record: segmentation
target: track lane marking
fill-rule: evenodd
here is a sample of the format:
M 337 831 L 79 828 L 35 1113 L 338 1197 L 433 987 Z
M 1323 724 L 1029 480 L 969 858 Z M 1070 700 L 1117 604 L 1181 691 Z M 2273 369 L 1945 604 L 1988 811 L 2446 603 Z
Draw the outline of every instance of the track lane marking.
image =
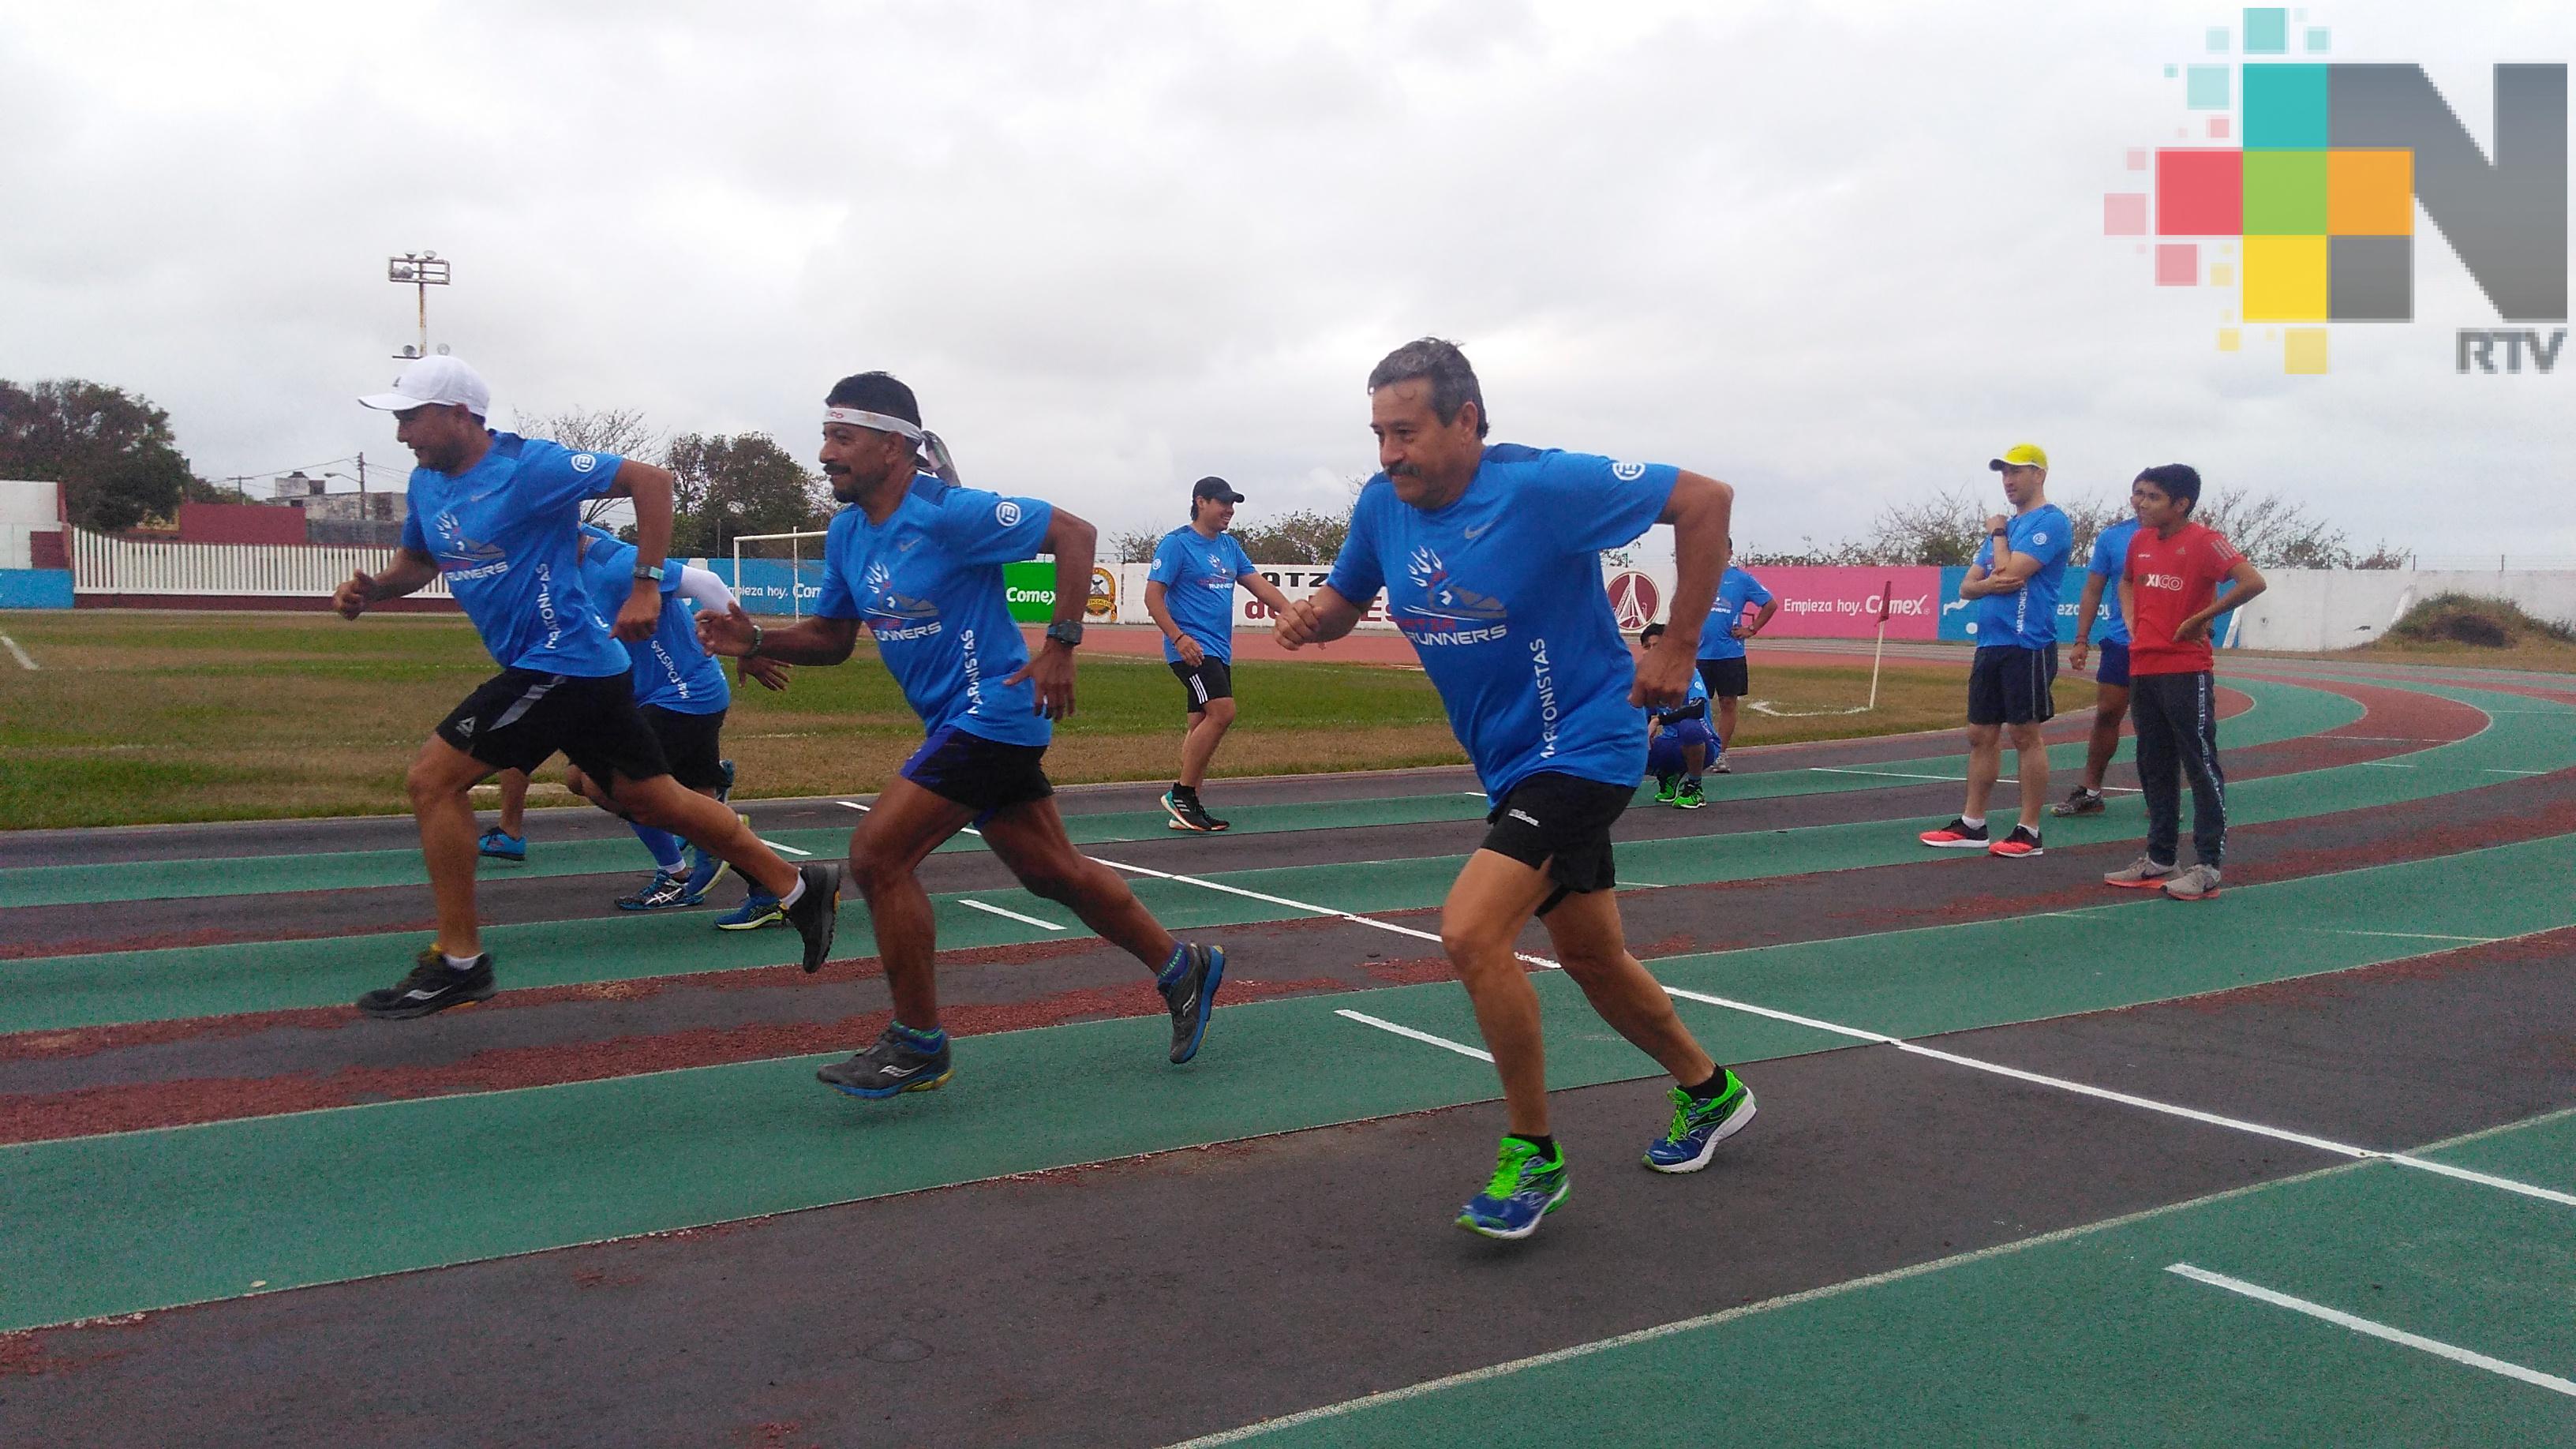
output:
M 811 856 L 814 852 L 756 836 L 760 843 L 778 852 L 803 857 Z
M 1337 1008 L 1334 1014 L 1393 1034 L 1446 1049 L 1452 1052 L 1490 1063 L 1495 1060 L 1489 1052 L 1440 1036 L 1349 1009 Z
M 976 900 L 962 897 L 956 899 L 956 904 L 1044 929 L 1053 932 L 1066 930 L 1064 926 Z
M 12 638 L 5 634 L 0 634 L 0 645 L 5 645 L 8 651 L 22 668 L 29 671 L 37 671 L 41 668 L 32 657 Z
M 2169 1264 L 2166 1272 L 2320 1320 L 2362 1334 L 2572 1397 L 2576 1397 L 2576 1382 L 2396 1328 L 2184 1262 Z

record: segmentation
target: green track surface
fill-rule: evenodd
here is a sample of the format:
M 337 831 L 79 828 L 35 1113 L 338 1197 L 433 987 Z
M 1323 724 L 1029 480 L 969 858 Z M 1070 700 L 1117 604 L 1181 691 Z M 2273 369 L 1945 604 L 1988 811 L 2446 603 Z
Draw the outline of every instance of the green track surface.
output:
M 346 1004 L 407 969 L 407 942 L 378 936 L 33 958 L 0 966 L 10 989 L 0 999 L 0 1033 Z M 2425 691 L 2480 707 L 2510 698 L 2528 709 L 2499 716 L 2478 736 L 2407 755 L 2403 766 L 2356 764 L 2231 784 L 2230 821 L 2238 826 L 2408 801 L 2517 778 L 2487 768 L 2556 769 L 2576 766 L 2576 707 L 2448 688 Z M 510 988 L 577 984 L 779 964 L 791 958 L 793 942 L 783 931 L 722 934 L 699 914 L 622 916 L 491 928 L 483 933 Z M 1872 822 L 1631 842 L 1619 846 L 1620 880 L 1635 884 L 1699 884 L 1898 864 L 1931 859 L 1905 821 Z M 1429 908 L 1443 899 L 1465 857 L 1439 856 L 1227 872 L 1207 878 L 1244 889 L 1364 914 Z M 1015 888 L 937 897 L 940 945 L 951 950 L 1074 938 L 1084 933 L 1062 909 Z M 1291 909 L 1178 881 L 1135 880 L 1136 893 L 1170 929 L 1187 932 L 1298 916 Z M 2119 797 L 2104 815 L 2049 822 L 2053 846 L 2141 838 L 2144 809 L 2135 797 Z M 845 901 L 836 956 L 866 956 L 875 950 L 863 907 Z M 956 904 L 967 898 L 1068 926 L 1051 933 Z M 1952 857 L 1959 869 L 1988 863 Z
M 421 885 L 427 880 L 418 850 L 404 849 L 147 861 L 109 866 L 34 866 L 0 870 L 0 908 Z M 1476 820 L 1486 813 L 1482 800 L 1454 792 L 1230 808 L 1231 835 Z M 2237 681 L 2257 707 L 2227 723 L 2227 745 L 2238 749 L 2324 732 L 2358 720 L 2363 706 L 2346 696 L 2294 685 Z M 491 878 L 572 876 L 644 871 L 647 861 L 634 840 L 611 839 L 535 844 L 526 863 L 485 862 L 481 868 Z M 1708 794 L 1715 803 L 1883 788 L 1894 782 L 1885 776 L 1806 770 L 1708 777 Z M 1170 837 L 1167 815 L 1157 810 L 1067 815 L 1067 828 L 1077 845 L 1102 845 Z M 829 860 L 847 851 L 848 829 L 807 829 L 770 832 L 767 839 Z M 1875 770 L 1963 776 L 1965 756 L 1941 756 L 1860 767 Z M 2051 748 L 2052 768 L 2080 768 L 2085 746 L 2081 742 Z M 982 850 L 980 840 L 959 835 L 942 850 Z
M 1463 994 L 1443 984 L 1249 1003 L 1224 1009 L 1198 1065 L 1164 1067 L 1159 1017 L 1087 1023 L 966 1039 L 952 1088 L 887 1104 L 855 1104 L 812 1083 L 809 1070 L 829 1057 L 775 1060 L 0 1148 L 0 1330 L 465 1261 L 803 1208 L 1010 1173 L 1484 1100 L 1496 1089 L 1485 1064 L 1333 1016 L 1340 1004 L 1473 1040 Z M 2232 891 L 2202 908 L 2138 900 L 2081 921 L 2044 916 L 1662 961 L 1668 981 L 1854 1026 L 1906 1033 L 1996 1025 L 2394 959 L 2418 944 L 2345 932 L 2460 927 L 2488 936 L 2576 924 L 2565 880 L 2576 864 L 2576 837 Z M 1645 1077 L 1652 1066 L 1592 1017 L 1561 973 L 1535 977 L 1549 1013 L 1551 1083 L 1558 1088 Z M 1720 1060 L 1749 1061 L 1843 1046 L 1845 1038 L 1721 1009 L 1692 1006 L 1693 1025 Z M 1577 1144 L 1577 1161 L 1624 1167 L 1624 1154 Z M 1327 1049 L 1337 1070 L 1312 1068 Z
M 1415 1446 L 1664 1445 L 1688 1440 L 1675 1426 L 1723 1425 L 1726 1440 L 1769 1445 L 2535 1445 L 2576 1443 L 2576 1399 L 2169 1273 L 2180 1262 L 2558 1377 L 2576 1376 L 2576 1322 L 2566 1285 L 2576 1281 L 2576 1223 L 2563 1208 L 2382 1163 L 2293 1179 L 1618 1343 L 1246 1435 L 1260 1446 L 1387 1444 Z M 2517 1155 L 2568 1130 L 2565 1117 L 2488 1136 L 2453 1150 Z

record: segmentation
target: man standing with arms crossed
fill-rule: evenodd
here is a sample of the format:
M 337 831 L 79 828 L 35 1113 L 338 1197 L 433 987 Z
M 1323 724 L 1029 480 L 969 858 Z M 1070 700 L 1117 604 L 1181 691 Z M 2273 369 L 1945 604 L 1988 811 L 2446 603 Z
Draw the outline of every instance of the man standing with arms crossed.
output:
M 2101 651 L 2093 725 L 2089 739 L 2083 780 L 2065 801 L 2050 806 L 2052 814 L 2061 818 L 2101 813 L 2106 807 L 2103 792 L 2105 772 L 2117 748 L 2130 697 L 2130 638 L 2116 580 L 2122 579 L 2129 545 L 2140 524 L 2134 515 L 2100 531 L 2092 546 L 2078 609 L 2079 626 L 2069 665 L 2077 674 L 2086 671 L 2089 638 L 2096 632 L 2096 613 L 2107 602 L 2106 616 L 2099 621 Z
M 2048 786 L 2048 762 L 2041 728 L 2054 713 L 2052 689 L 2056 671 L 2056 611 L 2065 565 L 2071 551 L 2070 526 L 2064 513 L 2044 499 L 2048 457 L 2037 445 L 2023 443 L 1990 461 L 2015 512 L 1988 518 L 1988 538 L 1962 583 L 1961 596 L 1976 601 L 1973 617 L 1977 640 L 1969 684 L 1968 723 L 1970 754 L 1965 808 L 1949 825 L 1919 835 L 1923 844 L 1937 848 L 1976 849 L 2004 858 L 2037 857 L 2043 853 L 2039 822 Z M 2008 729 L 2019 767 L 2019 819 L 2009 834 L 1990 841 L 1984 812 L 2000 773 L 2002 737 Z
M 408 365 L 391 391 L 359 399 L 364 406 L 396 413 L 398 439 L 416 453 L 403 545 L 381 574 L 356 573 L 335 593 L 336 610 L 354 621 L 370 603 L 410 594 L 442 574 L 502 669 L 439 723 L 406 777 L 437 910 L 437 939 L 400 983 L 362 996 L 359 1009 L 379 1018 L 411 1018 L 491 997 L 496 989 L 492 957 L 481 949 L 474 894 L 477 845 L 470 787 L 504 770 L 530 771 L 559 751 L 601 786 L 618 814 L 702 846 L 781 899 L 804 941 L 803 968 L 819 969 L 834 937 L 838 867 L 787 865 L 728 808 L 679 785 L 635 703 L 624 640 L 648 640 L 659 623 L 673 500 L 671 474 L 653 466 L 486 429 L 489 387 L 458 358 L 434 355 Z M 598 495 L 632 498 L 638 535 L 629 594 L 617 603 L 614 629 L 598 616 L 576 560 L 580 504 Z
M 1223 478 L 1208 476 L 1193 485 L 1190 524 L 1169 533 L 1160 542 L 1150 566 L 1144 599 L 1149 613 L 1166 638 L 1165 658 L 1184 686 L 1188 719 L 1178 780 L 1161 800 L 1175 830 L 1222 832 L 1230 823 L 1207 814 L 1198 793 L 1215 751 L 1236 717 L 1230 670 L 1235 585 L 1240 582 L 1275 613 L 1287 604 L 1286 596 L 1258 572 L 1236 538 L 1227 531 L 1241 496 Z
M 1737 741 L 1740 702 L 1750 692 L 1746 642 L 1761 630 L 1777 612 L 1777 599 L 1754 576 L 1730 562 L 1720 583 L 1717 598 L 1701 630 L 1697 652 L 1697 669 L 1708 693 L 1716 702 L 1716 754 L 1709 768 L 1712 773 L 1732 773 L 1723 752 Z M 1759 605 L 1757 616 L 1748 622 L 1741 615 L 1748 605 Z M 1732 558 L 1732 538 L 1727 545 Z
M 1558 959 L 1603 1019 L 1675 1077 L 1671 1125 L 1645 1152 L 1645 1165 L 1662 1172 L 1695 1172 L 1755 1114 L 1753 1093 L 1705 1052 L 1680 1021 L 1665 990 L 1627 950 L 1617 904 L 1610 827 L 1634 796 L 1647 738 L 1642 708 L 1682 705 L 1701 626 L 1723 570 L 1733 492 L 1722 482 L 1671 468 L 1483 442 L 1488 429 L 1478 378 L 1456 345 L 1427 337 L 1390 353 L 1368 378 L 1382 470 L 1362 491 L 1346 544 L 1324 589 L 1281 610 L 1276 635 L 1290 649 L 1345 637 L 1383 587 L 1393 619 L 1413 643 L 1487 792 L 1492 828 L 1443 903 L 1441 941 L 1466 988 L 1507 1097 L 1508 1125 L 1489 1184 L 1462 1208 L 1457 1225 L 1490 1238 L 1525 1238 L 1568 1195 L 1567 1161 L 1551 1134 L 1539 1000 L 1513 947 L 1533 915 L 1545 924 Z M 1668 633 L 1640 667 L 1631 660 L 1602 587 L 1598 551 L 1625 545 L 1658 521 L 1674 526 L 1679 568 Z
M 926 738 L 851 837 L 850 876 L 868 902 L 895 1013 L 876 1044 L 818 1071 L 817 1079 L 848 1095 L 878 1100 L 941 1087 L 954 1075 L 938 1004 L 933 907 L 916 874 L 920 862 L 939 845 L 970 826 L 1028 890 L 1071 909 L 1086 925 L 1145 964 L 1171 1013 L 1171 1063 L 1186 1063 L 1198 1050 L 1224 970 L 1223 951 L 1173 939 L 1115 872 L 1073 850 L 1041 764 L 1056 719 L 1071 715 L 1083 616 L 1097 537 L 1093 525 L 1045 502 L 955 486 L 955 470 L 940 439 L 923 428 L 913 390 L 884 372 L 844 377 L 826 397 L 820 461 L 843 508 L 828 526 L 825 580 L 813 614 L 789 628 L 766 632 L 739 609 L 699 616 L 698 635 L 710 652 L 818 666 L 845 662 L 863 625 L 875 635 L 879 656 L 926 727 Z M 1043 650 L 1033 659 L 1008 609 L 1002 565 L 1051 551 L 1061 582 Z

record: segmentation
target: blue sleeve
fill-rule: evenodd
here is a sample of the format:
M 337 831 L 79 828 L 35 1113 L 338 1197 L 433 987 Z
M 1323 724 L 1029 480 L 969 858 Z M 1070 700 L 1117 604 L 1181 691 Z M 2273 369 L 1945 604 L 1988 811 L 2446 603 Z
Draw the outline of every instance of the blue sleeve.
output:
M 2105 534 L 2114 535 L 2107 540 L 2098 535 L 2086 568 L 2089 574 L 2107 579 L 2114 578 L 2123 571 L 2127 546 L 2127 537 L 2115 535 L 2113 530 L 2105 530 Z
M 410 553 L 425 557 L 432 556 L 426 541 L 419 514 L 407 510 L 401 534 L 401 548 Z
M 1769 605 L 1775 602 L 1774 595 L 1754 577 L 1746 573 L 1747 592 L 1745 602 L 1758 605 Z
M 2062 564 L 2071 554 L 2071 527 L 2063 514 L 2052 507 L 2035 511 L 2016 520 L 2007 542 L 2016 551 L 2031 554 L 2043 569 L 2053 564 Z
M 1659 518 L 1678 479 L 1678 470 L 1670 465 L 1619 462 L 1602 456 L 1562 452 L 1543 453 L 1530 472 L 1525 495 L 1554 536 L 1564 541 L 1568 551 L 1595 551 L 1620 547 L 1642 536 Z
M 1004 496 L 976 489 L 952 488 L 941 501 L 933 531 L 953 559 L 968 565 L 989 565 L 1029 559 L 1041 551 L 1052 520 L 1052 505 L 1042 500 Z
M 618 455 L 603 453 L 575 453 L 547 440 L 527 440 L 522 443 L 520 463 L 513 480 L 531 507 L 539 508 L 578 502 L 607 494 L 624 459 Z
M 1392 496 L 1390 485 L 1372 484 L 1355 507 L 1348 534 L 1325 586 L 1364 611 L 1385 585 L 1382 568 L 1377 557 L 1375 538 L 1377 505 L 1381 496 Z
M 1239 539 L 1230 533 L 1225 535 L 1234 560 L 1234 577 L 1238 578 L 1258 572 L 1257 567 L 1243 547 Z
M 1184 557 L 1177 535 L 1166 535 L 1158 545 L 1147 575 L 1149 581 L 1162 584 L 1168 589 L 1176 585 L 1180 579 Z
M 847 581 L 845 559 L 852 529 L 844 524 L 847 513 L 835 517 L 827 532 L 824 575 L 813 610 L 817 616 L 838 619 L 855 619 L 863 617 Z

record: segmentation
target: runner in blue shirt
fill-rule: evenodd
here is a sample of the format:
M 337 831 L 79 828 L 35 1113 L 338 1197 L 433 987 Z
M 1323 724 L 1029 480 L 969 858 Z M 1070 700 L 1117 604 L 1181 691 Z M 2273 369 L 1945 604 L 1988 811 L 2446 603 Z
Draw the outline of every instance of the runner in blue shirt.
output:
M 1711 768 L 1716 773 L 1731 773 L 1723 751 L 1738 741 L 1740 702 L 1749 692 L 1749 673 L 1745 641 L 1759 633 L 1778 611 L 1777 598 L 1747 571 L 1730 565 L 1720 582 L 1716 601 L 1702 628 L 1697 651 L 1698 672 L 1717 705 L 1716 756 Z M 1758 606 L 1758 612 L 1748 621 L 1744 616 L 1745 609 Z
M 1167 662 L 1184 686 L 1188 718 L 1179 777 L 1162 801 L 1174 829 L 1217 833 L 1230 823 L 1209 815 L 1198 795 L 1214 753 L 1236 716 L 1230 669 L 1236 586 L 1239 581 L 1275 613 L 1287 602 L 1284 594 L 1258 571 L 1228 527 L 1242 496 L 1224 479 L 1210 475 L 1193 484 L 1190 524 L 1163 537 L 1149 568 L 1144 603 L 1164 637 Z
M 2022 443 L 1990 461 L 2015 512 L 1988 518 L 1988 537 L 1962 582 L 1961 597 L 1972 601 L 1970 629 L 1978 641 L 1971 667 L 1967 716 L 1970 749 L 1965 806 L 1953 822 L 1918 836 L 1927 847 L 1980 850 L 2001 858 L 2034 858 L 2044 853 L 2039 824 L 2048 788 L 2048 761 L 2041 728 L 2053 715 L 2058 600 L 2072 541 L 2068 517 L 2045 498 L 2048 457 L 2036 444 Z M 2018 821 L 2008 835 L 1990 840 L 1984 810 L 1999 775 L 2004 732 L 2008 731 L 2018 759 Z
M 2064 817 L 2101 813 L 2107 808 L 2102 789 L 2107 768 L 2117 749 L 2130 698 L 2129 633 L 2120 609 L 2117 581 L 2123 576 L 2131 540 L 2140 524 L 2134 515 L 2102 530 L 2093 541 L 2078 609 L 2079 625 L 2069 664 L 2079 674 L 2086 669 L 2089 640 L 2099 637 L 2101 651 L 2094 713 L 2083 780 L 2066 800 L 2050 807 L 2053 815 Z
M 437 910 L 437 939 L 398 985 L 361 997 L 359 1008 L 374 1016 L 406 1019 L 489 997 L 496 991 L 492 957 L 481 949 L 473 890 L 477 848 L 470 788 L 503 770 L 529 771 L 560 751 L 620 815 L 698 843 L 779 896 L 802 938 L 805 969 L 818 969 L 833 939 L 838 867 L 789 867 L 732 812 L 673 781 L 659 743 L 636 708 L 625 641 L 644 642 L 657 628 L 672 515 L 672 477 L 651 465 L 488 430 L 489 389 L 459 358 L 434 356 L 412 362 L 390 390 L 359 401 L 397 415 L 397 438 L 416 453 L 403 544 L 381 573 L 356 572 L 334 595 L 337 611 L 354 620 L 372 603 L 407 595 L 442 576 L 502 668 L 436 727 L 407 776 Z M 639 540 L 624 597 L 593 596 L 576 562 L 579 510 L 584 499 L 609 495 L 633 498 Z
M 1647 773 L 1657 780 L 1656 802 L 1694 810 L 1705 805 L 1702 774 L 1718 741 L 1708 722 L 1710 698 L 1703 673 L 1694 673 L 1682 708 L 1668 711 L 1651 706 L 1646 708 L 1649 732 Z M 1648 623 L 1639 635 L 1640 653 L 1649 653 L 1668 630 L 1664 623 Z
M 828 526 L 825 581 L 813 617 L 766 633 L 739 609 L 699 616 L 699 638 L 712 653 L 826 666 L 847 660 L 863 625 L 928 734 L 851 837 L 850 873 L 871 910 L 895 1017 L 875 1044 L 818 1072 L 819 1080 L 853 1097 L 884 1098 L 941 1087 L 952 1077 L 950 1042 L 939 1021 L 932 905 L 916 874 L 929 852 L 970 825 L 1030 892 L 1067 907 L 1098 934 L 1136 956 L 1154 976 L 1173 1022 L 1169 1061 L 1183 1064 L 1197 1052 L 1224 972 L 1221 949 L 1174 940 L 1113 871 L 1073 850 L 1041 765 L 1055 719 L 1071 714 L 1087 586 L 1059 586 L 1044 648 L 1033 658 L 1007 608 L 1003 564 L 1052 551 L 1061 581 L 1088 581 L 1095 556 L 1095 527 L 1043 501 L 963 488 L 939 438 L 924 429 L 913 390 L 883 371 L 844 377 L 827 395 L 820 461 L 843 508 Z
M 1382 472 L 1363 488 L 1346 544 L 1324 589 L 1282 611 L 1275 634 L 1289 649 L 1345 637 L 1383 588 L 1393 620 L 1413 643 L 1491 802 L 1490 831 L 1462 871 L 1443 908 L 1441 939 L 1470 997 L 1507 1097 L 1508 1127 L 1491 1180 L 1461 1211 L 1458 1225 L 1488 1237 L 1525 1238 L 1568 1192 L 1566 1159 L 1551 1135 L 1538 1001 L 1514 947 L 1533 915 L 1545 924 L 1559 960 L 1606 1022 L 1675 1076 L 1671 1127 L 1644 1155 L 1656 1171 L 1694 1172 L 1754 1114 L 1753 1094 L 1704 1051 L 1676 1016 L 1667 993 L 1625 947 L 1609 829 L 1634 796 L 1647 741 L 1642 707 L 1679 708 L 1687 695 L 1696 640 L 1724 569 L 1732 491 L 1722 482 L 1662 466 L 1486 442 L 1487 414 L 1473 367 L 1454 344 L 1428 337 L 1395 350 L 1368 377 Z M 1624 645 L 1602 584 L 1599 551 L 1626 545 L 1659 521 L 1674 526 L 1678 567 L 1669 632 L 1640 667 Z

